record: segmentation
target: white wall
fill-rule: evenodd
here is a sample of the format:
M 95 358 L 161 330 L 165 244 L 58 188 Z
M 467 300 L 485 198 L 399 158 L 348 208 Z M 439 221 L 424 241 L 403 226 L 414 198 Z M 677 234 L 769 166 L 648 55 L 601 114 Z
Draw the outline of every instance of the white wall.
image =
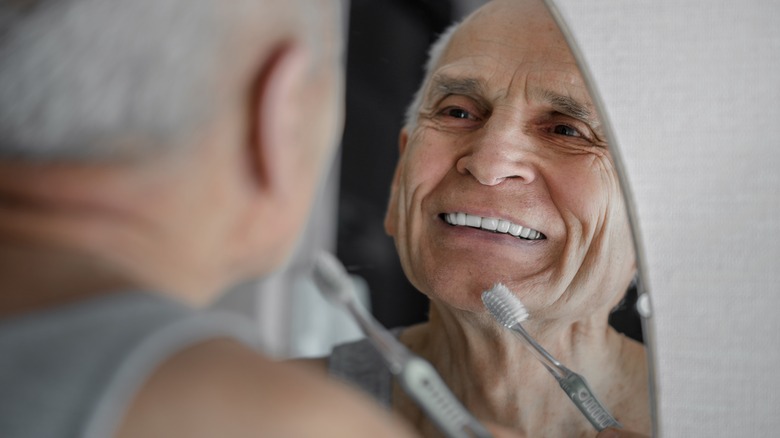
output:
M 780 361 L 780 97 L 780 2 L 766 1 L 680 0 L 554 0 L 578 43 L 613 125 L 634 200 L 652 304 L 661 436 L 670 437 L 777 436 L 780 430 L 780 382 L 773 372 Z

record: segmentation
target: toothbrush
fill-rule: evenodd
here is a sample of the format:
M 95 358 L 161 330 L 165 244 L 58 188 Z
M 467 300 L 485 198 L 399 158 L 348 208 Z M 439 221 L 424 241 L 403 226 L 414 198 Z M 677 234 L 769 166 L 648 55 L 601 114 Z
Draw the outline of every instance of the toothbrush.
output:
M 555 378 L 561 387 L 575 405 L 593 426 L 598 431 L 611 427 L 622 428 L 620 424 L 598 400 L 583 377 L 565 367 L 536 342 L 520 324 L 530 317 L 522 302 L 503 284 L 499 283 L 482 293 L 482 300 L 488 310 L 497 321 L 514 332 L 520 335 L 535 356 Z
M 368 311 L 357 302 L 353 288 L 353 284 L 343 266 L 333 255 L 323 252 L 316 259 L 313 274 L 314 280 L 323 295 L 333 303 L 345 309 L 357 323 L 382 356 L 391 372 L 399 382 L 407 394 L 411 397 L 447 438 L 491 438 L 492 436 L 463 406 L 451 392 L 430 363 L 410 351 L 374 319 Z

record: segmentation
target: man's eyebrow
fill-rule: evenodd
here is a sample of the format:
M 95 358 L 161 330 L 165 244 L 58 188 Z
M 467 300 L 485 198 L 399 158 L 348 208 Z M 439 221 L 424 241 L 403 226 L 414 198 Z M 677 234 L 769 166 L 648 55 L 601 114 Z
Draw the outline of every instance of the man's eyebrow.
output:
M 532 88 L 530 97 L 537 99 L 551 106 L 555 111 L 581 120 L 595 127 L 601 124 L 599 119 L 589 106 L 569 96 L 544 88 Z M 428 97 L 437 99 L 449 95 L 463 95 L 478 98 L 485 96 L 485 83 L 480 79 L 469 77 L 455 77 L 444 74 L 436 74 L 431 79 L 431 86 Z
M 563 114 L 591 123 L 598 124 L 598 120 L 588 106 L 573 98 L 547 89 L 537 89 L 532 92 L 532 96 L 539 99 L 548 104 L 555 110 Z
M 484 86 L 481 80 L 473 78 L 459 78 L 438 74 L 432 78 L 431 96 L 446 96 L 451 94 L 473 96 L 480 96 L 484 95 Z

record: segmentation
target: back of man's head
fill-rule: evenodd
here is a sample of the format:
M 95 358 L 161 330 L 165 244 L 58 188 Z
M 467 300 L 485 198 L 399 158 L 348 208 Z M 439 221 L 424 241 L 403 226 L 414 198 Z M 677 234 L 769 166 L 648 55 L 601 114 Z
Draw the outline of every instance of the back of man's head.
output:
M 340 1 L 286 0 L 0 0 L 0 196 L 14 201 L 0 203 L 0 233 L 50 242 L 56 234 L 57 247 L 69 246 L 98 258 L 107 258 L 146 285 L 163 289 L 191 289 L 190 284 L 161 281 L 173 273 L 199 272 L 203 289 L 213 289 L 246 275 L 265 274 L 288 255 L 309 207 L 317 181 L 337 139 L 341 115 Z M 24 231 L 17 227 L 21 217 L 27 217 Z M 46 212 L 44 221 L 30 221 Z
M 202 121 L 209 111 L 207 90 L 213 80 L 217 57 L 219 21 L 214 2 L 206 0 L 146 0 L 126 1 L 80 0 L 56 1 L 43 0 L 27 2 L 3 2 L 2 7 L 2 40 L 0 46 L 0 152 L 5 157 L 46 160 L 114 159 L 149 152 L 122 148 L 168 143 Z
M 45 161 L 112 161 L 159 153 L 161 148 L 171 148 L 181 144 L 219 108 L 219 93 L 229 93 L 226 74 L 219 69 L 225 68 L 238 40 L 237 24 L 254 27 L 258 33 L 285 14 L 283 2 L 268 0 L 131 0 L 28 0 L 30 1 L 0 1 L 0 158 Z

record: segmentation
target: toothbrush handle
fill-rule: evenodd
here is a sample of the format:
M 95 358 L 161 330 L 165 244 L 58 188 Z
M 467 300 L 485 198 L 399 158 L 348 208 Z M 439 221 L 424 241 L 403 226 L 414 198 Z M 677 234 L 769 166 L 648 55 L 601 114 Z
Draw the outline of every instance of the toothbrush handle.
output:
M 558 379 L 559 384 L 577 407 L 598 432 L 609 427 L 621 428 L 622 426 L 609 412 L 596 397 L 593 391 L 591 390 L 584 377 L 562 366 L 565 374 L 563 378 Z
M 526 331 L 521 324 L 517 323 L 510 327 L 511 330 L 520 335 L 523 340 L 531 347 L 530 350 L 534 355 L 548 370 L 557 380 L 559 380 L 565 377 L 564 367 L 550 354 L 531 336 Z
M 468 412 L 452 394 L 447 386 L 430 363 L 418 356 L 411 355 L 399 373 L 395 374 L 398 381 L 405 391 L 423 410 L 426 414 L 437 426 L 447 438 L 491 438 L 492 436 L 488 430 Z
M 389 369 L 409 396 L 414 400 L 447 438 L 493 438 L 490 433 L 454 396 L 431 364 L 422 358 L 412 353 L 380 325 L 366 309 L 353 300 L 341 303 L 384 358 Z
M 562 365 L 529 335 L 519 322 L 509 328 L 519 334 L 531 348 L 532 352 L 556 379 L 561 387 L 575 405 L 594 427 L 598 431 L 611 427 L 622 428 L 620 424 L 598 400 L 583 377 Z
M 411 353 L 404 347 L 388 332 L 383 328 L 365 308 L 353 301 L 344 304 L 345 308 L 359 326 L 363 332 L 372 342 L 384 359 L 391 373 L 396 374 L 402 370 L 405 364 L 411 356 Z

